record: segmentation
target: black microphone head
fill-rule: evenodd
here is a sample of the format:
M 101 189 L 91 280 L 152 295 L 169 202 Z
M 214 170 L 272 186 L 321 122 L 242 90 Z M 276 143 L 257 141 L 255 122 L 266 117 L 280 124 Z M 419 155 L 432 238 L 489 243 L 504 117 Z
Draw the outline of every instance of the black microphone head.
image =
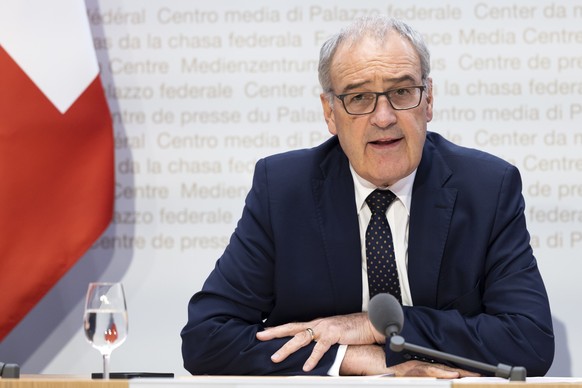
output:
M 376 294 L 370 301 L 368 308 L 368 316 L 375 329 L 389 337 L 393 335 L 399 334 L 403 327 L 404 319 L 402 307 L 398 301 L 393 295 L 386 293 Z

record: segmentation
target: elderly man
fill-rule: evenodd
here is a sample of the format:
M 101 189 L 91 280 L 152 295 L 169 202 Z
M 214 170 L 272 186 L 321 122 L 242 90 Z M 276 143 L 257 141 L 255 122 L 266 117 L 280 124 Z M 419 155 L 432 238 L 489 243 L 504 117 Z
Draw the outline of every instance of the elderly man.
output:
M 390 351 L 383 333 L 376 332 L 365 314 L 370 298 L 378 292 L 391 292 L 402 302 L 405 321 L 402 335 L 408 342 L 485 362 L 525 366 L 529 375 L 544 375 L 549 368 L 555 352 L 549 301 L 530 246 L 525 219 L 520 174 L 514 166 L 485 153 L 456 146 L 435 133 L 427 132 L 427 124 L 432 118 L 433 100 L 429 53 L 420 35 L 401 21 L 379 17 L 360 19 L 328 40 L 321 49 L 319 73 L 323 111 L 331 138 L 318 147 L 271 156 L 259 161 L 241 218 L 229 244 L 202 288 L 189 302 L 189 320 L 182 332 L 184 365 L 192 374 L 276 374 L 363 375 L 391 373 L 397 376 L 415 375 L 454 378 L 473 374 L 457 366 Z

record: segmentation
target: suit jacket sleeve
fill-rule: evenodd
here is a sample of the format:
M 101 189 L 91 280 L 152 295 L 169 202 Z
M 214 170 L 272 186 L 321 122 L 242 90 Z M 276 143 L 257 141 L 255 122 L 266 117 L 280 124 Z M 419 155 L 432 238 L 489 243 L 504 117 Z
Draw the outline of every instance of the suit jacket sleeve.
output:
M 413 194 L 409 253 L 409 276 L 412 290 L 414 307 L 404 307 L 405 320 L 402 334 L 407 342 L 447 352 L 494 365 L 502 363 L 514 366 L 525 366 L 529 376 L 544 375 L 552 364 L 554 350 L 554 341 L 548 297 L 532 251 L 526 226 L 520 174 L 515 167 L 488 155 L 471 151 L 454 151 L 441 139 L 434 137 L 434 145 L 429 137 L 427 151 L 434 147 L 433 157 L 426 157 L 432 164 L 425 170 L 419 169 L 417 177 L 419 184 L 418 192 Z M 388 364 L 403 362 L 403 355 L 387 351 Z M 450 175 L 437 175 L 435 168 L 445 162 L 450 168 Z M 430 219 L 430 215 L 438 211 L 439 222 Z M 434 204 L 423 195 L 428 194 L 437 198 Z M 434 244 L 439 235 L 444 235 L 442 244 Z M 449 228 L 438 224 L 444 219 Z
M 252 187 L 247 197 L 242 215 L 227 248 L 206 281 L 201 291 L 195 294 L 190 301 L 188 309 L 189 321 L 182 331 L 182 351 L 185 368 L 193 374 L 278 375 L 293 375 L 304 374 L 302 367 L 312 350 L 314 343 L 304 347 L 279 364 L 273 363 L 270 358 L 290 337 L 264 342 L 259 341 L 254 337 L 264 326 L 289 322 L 284 315 L 303 320 L 313 319 L 318 316 L 300 315 L 310 307 L 302 308 L 294 305 L 292 295 L 304 292 L 298 288 L 285 290 L 286 295 L 276 293 L 276 288 L 286 287 L 276 283 L 276 257 L 280 257 L 282 267 L 284 256 L 279 250 L 286 250 L 283 244 L 276 243 L 280 231 L 273 225 L 271 216 L 273 199 L 269 190 L 276 190 L 270 186 L 269 180 L 286 173 L 267 175 L 267 160 L 260 160 L 256 166 Z M 333 362 L 338 347 L 333 347 L 310 374 L 325 375 Z M 273 314 L 278 298 L 280 305 L 287 297 L 289 302 L 280 310 L 287 310 L 282 314 Z M 298 281 L 299 273 L 288 273 L 287 279 Z M 287 236 L 288 243 L 298 245 L 291 236 Z M 302 274 L 309 275 L 306 265 Z M 298 211 L 287 206 L 289 212 Z M 296 254 L 296 261 L 302 258 Z M 305 226 L 307 234 L 310 228 Z M 275 188 L 281 185 L 274 184 Z

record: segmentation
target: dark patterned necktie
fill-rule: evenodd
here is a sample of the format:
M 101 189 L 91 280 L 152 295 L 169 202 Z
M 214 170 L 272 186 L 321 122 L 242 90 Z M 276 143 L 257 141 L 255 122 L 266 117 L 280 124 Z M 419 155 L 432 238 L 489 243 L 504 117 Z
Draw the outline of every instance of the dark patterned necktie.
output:
M 401 304 L 401 292 L 393 245 L 392 234 L 386 216 L 386 212 L 389 205 L 396 197 L 390 190 L 375 190 L 366 198 L 366 202 L 371 210 L 372 215 L 366 231 L 366 251 L 368 278 L 370 298 L 379 293 L 391 293 Z

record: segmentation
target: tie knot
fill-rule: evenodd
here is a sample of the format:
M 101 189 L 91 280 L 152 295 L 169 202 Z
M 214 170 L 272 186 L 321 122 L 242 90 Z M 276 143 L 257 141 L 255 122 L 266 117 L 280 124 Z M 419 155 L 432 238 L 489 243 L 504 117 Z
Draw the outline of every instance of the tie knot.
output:
M 367 197 L 365 201 L 373 213 L 382 212 L 380 213 L 385 213 L 387 209 L 390 204 L 396 197 L 390 190 L 382 190 L 376 189 Z

